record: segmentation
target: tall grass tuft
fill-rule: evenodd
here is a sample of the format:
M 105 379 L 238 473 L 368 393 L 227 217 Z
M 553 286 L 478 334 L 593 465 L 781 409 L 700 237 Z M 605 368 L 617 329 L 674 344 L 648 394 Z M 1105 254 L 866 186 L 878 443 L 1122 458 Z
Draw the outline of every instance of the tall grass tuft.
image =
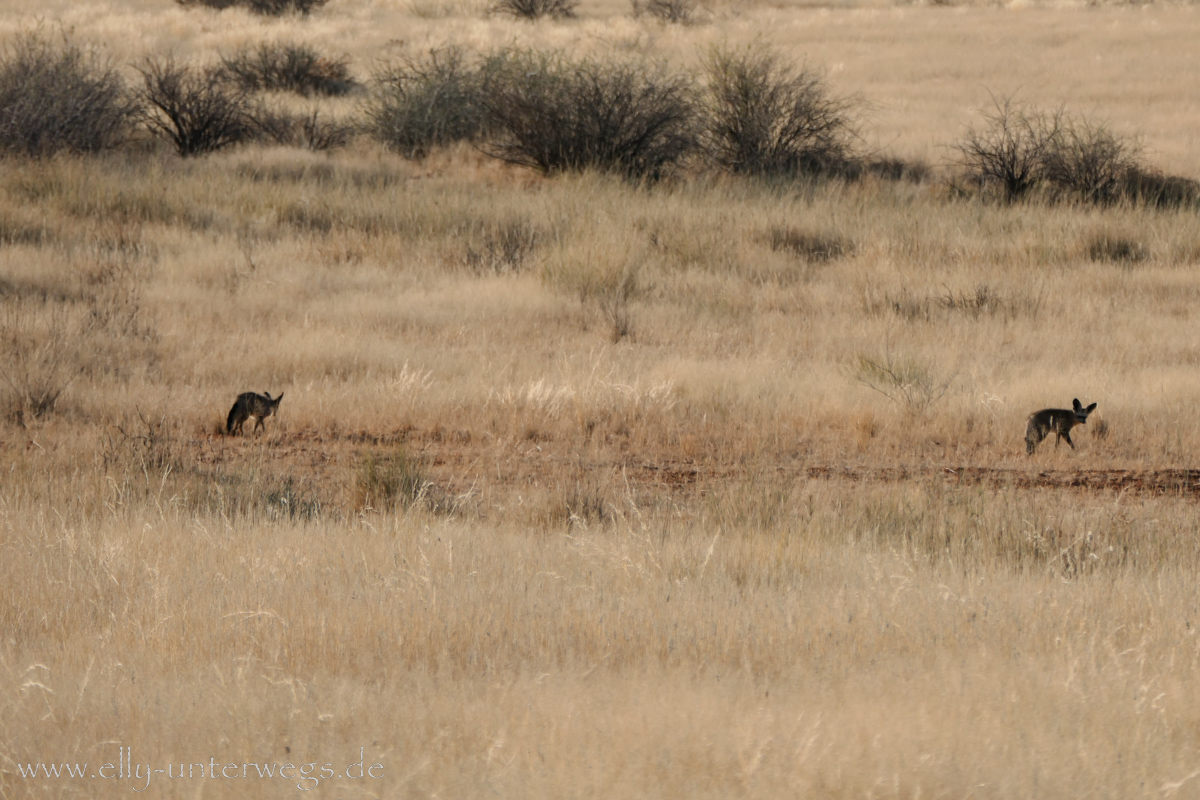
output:
M 354 506 L 360 510 L 388 511 L 395 509 L 407 510 L 427 498 L 431 486 L 420 460 L 409 455 L 402 448 L 386 454 L 369 453 L 362 458 L 357 469 L 354 486 Z

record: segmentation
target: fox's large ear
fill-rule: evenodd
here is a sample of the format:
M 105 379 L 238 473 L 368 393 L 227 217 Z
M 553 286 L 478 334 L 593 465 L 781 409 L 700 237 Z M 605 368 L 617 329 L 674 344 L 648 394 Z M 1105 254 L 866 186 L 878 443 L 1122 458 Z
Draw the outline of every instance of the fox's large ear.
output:
M 272 399 L 270 394 L 271 393 L 264 391 L 263 395 L 264 395 L 269 402 Z M 1078 403 L 1078 401 L 1075 402 Z
M 1079 400 L 1077 398 L 1073 400 L 1073 409 L 1076 411 L 1080 411 L 1083 407 Z
M 282 393 L 276 398 L 274 398 L 273 402 L 277 403 L 282 400 L 283 394 L 284 393 Z M 1096 404 L 1093 404 L 1093 408 L 1094 406 Z
M 1092 403 L 1084 410 L 1088 413 L 1090 413 L 1097 407 L 1097 403 Z

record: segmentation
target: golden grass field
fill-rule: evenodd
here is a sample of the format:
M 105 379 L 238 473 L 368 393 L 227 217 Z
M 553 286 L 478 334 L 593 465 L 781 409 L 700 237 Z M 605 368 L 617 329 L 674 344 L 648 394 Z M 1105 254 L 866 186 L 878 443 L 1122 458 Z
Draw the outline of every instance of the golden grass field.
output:
M 973 797 L 1193 797 L 1200 794 L 1200 518 L 1197 514 L 1200 378 L 1200 215 L 1194 210 L 993 204 L 953 197 L 942 181 L 780 187 L 699 173 L 646 189 L 598 174 L 540 177 L 462 146 L 410 163 L 363 139 L 331 155 L 256 146 L 187 161 L 153 148 L 100 157 L 0 162 L 0 749 L 0 797 L 283 797 L 309 788 L 326 797 Z M 1197 6 L 712 4 L 702 25 L 663 27 L 614 0 L 584 3 L 576 20 L 515 23 L 470 2 L 335 0 L 308 19 L 268 20 L 147 1 L 16 3 L 0 8 L 0 38 L 46 23 L 74 29 L 126 65 L 153 51 L 204 58 L 269 37 L 292 37 L 350 57 L 364 78 L 374 61 L 452 41 L 483 49 L 515 42 L 692 63 L 712 43 L 763 40 L 828 73 L 831 86 L 868 104 L 863 130 L 872 147 L 948 171 L 951 142 L 1001 93 L 1097 115 L 1142 142 L 1152 166 L 1200 179 Z M 1076 398 L 1099 406 L 1070 449 L 1047 439 L 1030 459 L 1022 437 L 1029 412 Z M 262 436 L 225 437 L 225 416 L 240 391 L 285 393 Z M 219 775 L 128 777 L 122 747 L 137 771 L 215 764 Z M 84 777 L 27 777 L 30 764 L 89 764 Z M 529 243 L 518 260 L 498 263 L 494 247 L 507 230 Z M 62 389 L 54 410 L 38 417 L 26 400 L 40 388 Z M 802 245 L 816 237 L 840 243 L 840 255 L 822 260 Z M 287 764 L 290 778 L 259 778 L 254 765 Z M 362 751 L 369 777 L 343 775 Z M 867 361 L 907 378 L 889 385 Z

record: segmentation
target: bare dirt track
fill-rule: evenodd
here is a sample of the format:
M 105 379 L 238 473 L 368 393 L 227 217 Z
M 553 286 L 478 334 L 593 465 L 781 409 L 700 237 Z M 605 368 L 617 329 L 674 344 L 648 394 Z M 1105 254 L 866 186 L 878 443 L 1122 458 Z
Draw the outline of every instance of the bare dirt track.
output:
M 474 497 L 484 505 L 505 504 L 513 497 L 535 489 L 551 489 L 593 482 L 619 487 L 637 502 L 704 496 L 739 480 L 770 477 L 774 483 L 821 481 L 870 484 L 936 484 L 958 487 L 1109 493 L 1119 495 L 1200 498 L 1200 469 L 1174 468 L 1150 469 L 1053 469 L 925 464 L 902 466 L 820 464 L 799 454 L 776 454 L 749 464 L 743 459 L 644 458 L 631 447 L 594 449 L 562 441 L 489 438 L 442 432 L 396 431 L 385 435 L 305 431 L 301 429 L 258 439 L 214 436 L 192 441 L 190 449 L 202 468 L 238 471 L 251 465 L 279 476 L 303 481 L 335 503 L 348 500 L 358 463 L 368 454 L 404 453 L 418 462 L 425 477 L 439 493 L 454 497 Z M 337 499 L 338 487 L 347 492 Z
M 1041 488 L 1104 491 L 1159 495 L 1168 494 L 1200 497 L 1200 469 L 1169 469 L 1147 470 L 1108 469 L 1053 470 L 1037 471 L 973 466 L 856 468 L 811 465 L 790 468 L 782 466 L 777 469 L 781 473 L 793 472 L 797 478 L 886 483 L 912 481 L 926 482 L 938 480 L 954 485 L 980 485 L 1029 489 Z M 658 464 L 646 463 L 632 467 L 634 471 L 658 476 L 658 481 L 671 485 L 696 484 L 709 477 L 720 477 L 715 470 L 670 463 Z
M 823 467 L 809 467 L 806 474 L 811 478 L 839 478 L 847 480 L 878 481 L 930 480 L 940 478 L 948 483 L 963 485 L 989 485 L 1028 489 L 1035 488 L 1101 490 L 1142 494 L 1169 494 L 1200 496 L 1200 469 L 1165 469 L 1153 470 L 1097 469 L 1031 471 L 1003 468 L 975 467 L 930 467 L 915 469 L 890 469 L 842 470 Z

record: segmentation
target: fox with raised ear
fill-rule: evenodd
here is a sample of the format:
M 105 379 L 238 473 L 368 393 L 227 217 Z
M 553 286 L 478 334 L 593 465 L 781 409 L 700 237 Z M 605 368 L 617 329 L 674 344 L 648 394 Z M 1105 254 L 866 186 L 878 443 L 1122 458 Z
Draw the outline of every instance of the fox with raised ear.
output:
M 1039 443 L 1051 433 L 1056 433 L 1056 449 L 1060 440 L 1065 439 L 1072 449 L 1075 449 L 1069 434 L 1070 430 L 1077 425 L 1086 423 L 1088 415 L 1098 406 L 1095 402 L 1084 408 L 1078 399 L 1073 399 L 1073 409 L 1045 409 L 1035 412 L 1029 416 L 1026 435 L 1027 453 L 1032 455 Z
M 250 418 L 255 418 L 254 433 L 261 427 L 265 430 L 264 419 L 276 413 L 283 394 L 273 399 L 268 391 L 261 395 L 251 392 L 247 392 L 240 395 L 228 415 L 226 428 L 227 434 L 242 433 L 242 428 L 245 421 Z

